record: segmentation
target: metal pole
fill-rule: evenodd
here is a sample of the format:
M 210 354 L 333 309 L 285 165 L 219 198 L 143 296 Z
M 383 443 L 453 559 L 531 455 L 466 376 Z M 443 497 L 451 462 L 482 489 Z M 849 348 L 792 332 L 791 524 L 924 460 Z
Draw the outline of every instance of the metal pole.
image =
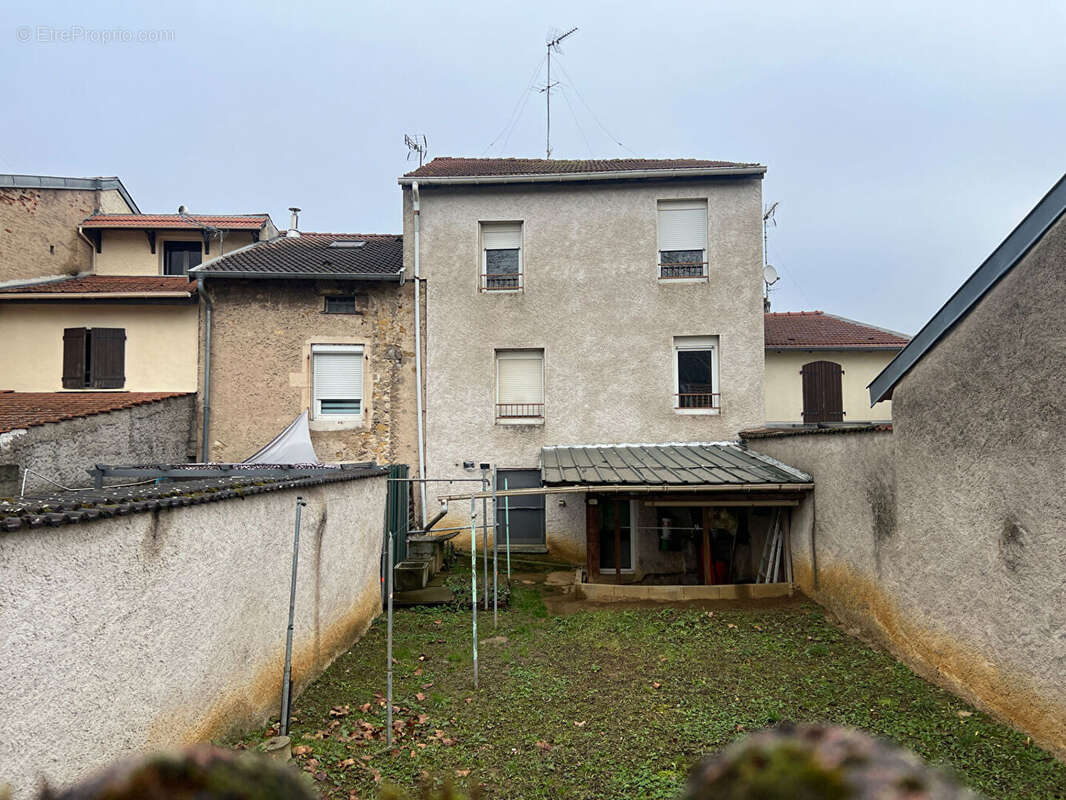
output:
M 482 504 L 483 558 L 484 611 L 488 612 L 489 598 L 488 565 L 488 528 L 487 505 L 487 497 L 482 497 Z M 486 494 L 488 489 L 487 478 L 487 469 L 482 469 L 482 492 Z
M 477 623 L 477 596 L 476 573 L 476 500 L 472 496 L 471 501 L 471 589 L 472 623 L 474 689 L 478 689 L 478 654 Z
M 498 627 L 498 529 L 496 496 L 496 470 L 493 466 L 492 488 L 493 494 L 492 511 L 493 509 L 493 601 L 494 627 Z
M 387 574 L 386 578 L 387 598 L 387 688 L 386 696 L 387 704 L 386 744 L 391 746 L 393 728 L 392 724 L 393 708 L 393 618 L 394 596 L 394 533 L 387 519 Z
M 511 576 L 511 554 L 510 541 L 509 518 L 509 495 L 505 495 L 505 527 L 506 549 L 507 575 L 509 583 Z M 508 479 L 504 478 L 504 490 L 508 492 Z
M 293 640 L 296 591 L 301 519 L 302 508 L 307 504 L 299 495 L 296 499 L 296 510 L 290 593 L 289 611 L 283 679 L 281 716 L 279 728 L 279 735 L 286 736 L 289 732 L 289 724 L 291 697 L 290 679 L 291 675 L 291 659 Z

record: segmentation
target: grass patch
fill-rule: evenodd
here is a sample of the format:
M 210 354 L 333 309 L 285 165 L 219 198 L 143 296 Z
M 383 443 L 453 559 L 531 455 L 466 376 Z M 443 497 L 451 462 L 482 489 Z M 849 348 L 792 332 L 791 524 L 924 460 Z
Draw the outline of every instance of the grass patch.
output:
M 1066 767 L 1019 734 L 919 678 L 889 656 L 841 633 L 812 604 L 757 610 L 594 610 L 558 617 L 548 614 L 538 587 L 515 583 L 508 610 L 501 609 L 499 629 L 493 629 L 492 612 L 478 614 L 479 637 L 507 636 L 507 641 L 479 646 L 481 687 L 473 691 L 470 652 L 470 610 L 413 609 L 396 612 L 395 622 L 395 699 L 403 728 L 391 752 L 379 738 L 385 715 L 383 699 L 385 627 L 383 619 L 297 699 L 292 744 L 309 748 L 300 760 L 314 772 L 325 797 L 378 797 L 389 784 L 416 795 L 421 787 L 480 784 L 484 796 L 506 798 L 678 797 L 691 764 L 750 731 L 785 720 L 851 725 L 900 743 L 989 797 L 1046 800 L 1064 797 Z M 242 746 L 253 746 L 270 733 L 261 730 L 243 737 Z

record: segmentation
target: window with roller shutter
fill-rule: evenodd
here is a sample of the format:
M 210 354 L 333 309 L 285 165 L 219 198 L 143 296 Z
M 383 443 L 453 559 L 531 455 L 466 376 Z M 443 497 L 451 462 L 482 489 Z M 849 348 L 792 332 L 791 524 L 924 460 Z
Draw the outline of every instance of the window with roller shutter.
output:
M 681 200 L 659 201 L 658 208 L 659 279 L 697 279 L 706 277 L 707 223 L 707 203 L 705 199 L 693 200 Z
M 125 383 L 124 364 L 125 330 L 117 328 L 69 328 L 64 330 L 63 343 L 63 364 L 62 385 L 64 389 L 121 389 Z
M 312 381 L 313 403 L 312 414 L 314 418 L 325 420 L 346 421 L 363 419 L 363 345 L 312 345 Z
M 543 350 L 502 350 L 496 352 L 496 419 L 501 422 L 535 421 L 543 418 L 544 404 Z
M 482 291 L 520 291 L 523 287 L 522 246 L 522 222 L 481 222 L 480 229 L 482 254 L 481 261 L 481 281 L 480 286 Z

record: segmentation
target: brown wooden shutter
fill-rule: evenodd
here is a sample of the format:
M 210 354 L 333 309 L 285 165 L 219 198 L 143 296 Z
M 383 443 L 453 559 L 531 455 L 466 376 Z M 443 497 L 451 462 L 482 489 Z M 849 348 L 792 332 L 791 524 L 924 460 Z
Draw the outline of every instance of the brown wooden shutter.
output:
M 63 335 L 63 359 L 62 386 L 66 389 L 76 389 L 85 388 L 86 328 L 66 328 Z
M 842 387 L 842 369 L 838 363 L 826 361 L 818 361 L 805 364 L 802 369 L 803 419 L 806 423 L 829 422 L 843 422 Z
M 126 336 L 124 329 L 110 328 L 92 328 L 90 335 L 90 368 L 91 384 L 93 388 L 107 389 L 122 388 L 124 384 L 124 349 Z

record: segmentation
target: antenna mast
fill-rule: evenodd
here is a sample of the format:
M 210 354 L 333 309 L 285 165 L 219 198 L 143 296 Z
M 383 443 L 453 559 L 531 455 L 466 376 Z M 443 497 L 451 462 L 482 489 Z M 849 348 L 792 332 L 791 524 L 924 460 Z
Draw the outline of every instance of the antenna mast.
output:
M 408 155 L 408 161 L 413 153 L 418 153 L 419 167 L 423 166 L 424 158 L 428 150 L 428 142 L 427 137 L 423 134 L 419 134 L 411 135 L 405 134 L 404 141 L 409 150 Z
M 546 158 L 550 160 L 552 151 L 550 141 L 550 100 L 551 90 L 557 83 L 552 84 L 551 75 L 551 57 L 553 49 L 557 52 L 561 54 L 560 44 L 563 40 L 577 31 L 578 27 L 574 27 L 566 32 L 551 38 L 547 43 L 547 84 L 540 91 L 546 94 L 547 126 L 546 127 Z

